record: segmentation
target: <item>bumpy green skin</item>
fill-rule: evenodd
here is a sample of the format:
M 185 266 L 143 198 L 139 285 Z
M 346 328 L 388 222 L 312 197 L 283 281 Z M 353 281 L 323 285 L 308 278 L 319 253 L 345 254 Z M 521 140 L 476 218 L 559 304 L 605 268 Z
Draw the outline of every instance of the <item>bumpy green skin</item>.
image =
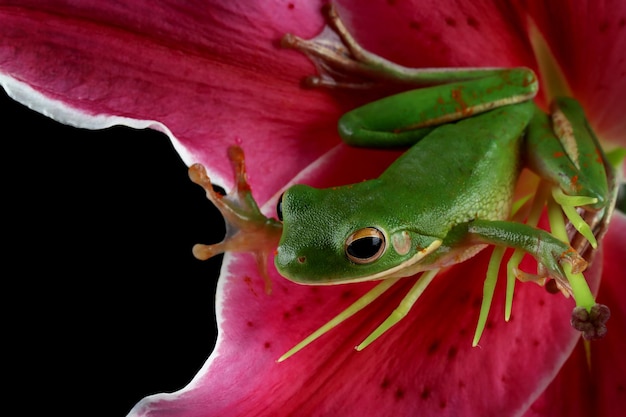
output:
M 569 161 L 565 164 L 553 159 L 564 160 L 562 146 L 552 132 L 548 148 L 534 152 L 545 139 L 545 132 L 529 138 L 529 126 L 544 126 L 546 116 L 530 101 L 537 89 L 533 72 L 516 68 L 482 79 L 410 91 L 372 103 L 346 114 L 339 122 L 339 131 L 344 141 L 354 146 L 383 147 L 412 146 L 377 179 L 332 189 L 316 189 L 298 184 L 285 192 L 282 202 L 283 232 L 275 258 L 275 265 L 282 275 L 294 281 L 309 284 L 331 284 L 412 275 L 417 272 L 457 263 L 471 256 L 488 243 L 523 249 L 534 256 L 554 274 L 562 275 L 560 261 L 570 249 L 568 244 L 559 241 L 546 232 L 519 223 L 507 222 L 513 192 L 523 161 L 532 161 L 540 175 L 553 179 L 568 193 L 581 192 L 585 195 L 606 195 L 606 183 L 592 175 L 588 185 L 579 186 L 586 175 Z M 354 231 L 368 227 L 375 227 L 384 233 L 387 244 L 384 254 L 374 262 L 363 264 L 352 263 L 345 255 L 345 241 Z M 440 247 L 416 263 L 404 267 L 408 260 L 437 240 L 443 241 Z M 392 241 L 410 241 L 410 250 L 397 250 Z M 588 136 L 582 135 L 583 148 L 592 146 L 594 152 L 600 152 Z M 577 178 L 573 187 L 571 179 L 574 174 Z

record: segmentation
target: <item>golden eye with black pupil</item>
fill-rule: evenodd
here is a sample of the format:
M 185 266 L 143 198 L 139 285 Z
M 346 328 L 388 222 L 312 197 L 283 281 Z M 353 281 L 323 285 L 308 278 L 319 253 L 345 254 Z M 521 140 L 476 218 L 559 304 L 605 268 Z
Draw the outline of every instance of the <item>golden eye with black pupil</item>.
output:
M 283 220 L 282 206 L 284 193 L 281 195 L 277 204 L 276 210 L 277 214 L 278 220 L 282 222 Z
M 386 246 L 385 236 L 381 231 L 373 227 L 366 227 L 355 232 L 348 237 L 345 244 L 345 253 L 349 260 L 357 264 L 366 264 L 374 262 L 381 257 L 385 250 Z

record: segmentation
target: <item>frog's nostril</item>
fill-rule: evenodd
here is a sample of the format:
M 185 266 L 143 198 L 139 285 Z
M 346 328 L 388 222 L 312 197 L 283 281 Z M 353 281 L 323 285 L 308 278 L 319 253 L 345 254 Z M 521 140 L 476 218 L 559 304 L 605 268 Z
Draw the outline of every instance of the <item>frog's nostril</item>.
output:
M 303 264 L 306 262 L 306 256 L 299 256 L 297 259 L 298 263 Z

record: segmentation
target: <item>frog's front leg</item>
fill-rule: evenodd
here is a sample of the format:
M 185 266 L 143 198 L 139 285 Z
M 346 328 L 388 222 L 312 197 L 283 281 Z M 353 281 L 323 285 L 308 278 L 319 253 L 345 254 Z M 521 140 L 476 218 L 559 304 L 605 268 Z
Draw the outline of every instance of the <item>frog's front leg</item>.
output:
M 538 189 L 530 216 L 526 220 L 526 224 L 503 222 L 492 222 L 478 221 L 470 227 L 471 234 L 482 242 L 513 247 L 517 249 L 508 264 L 507 317 L 509 317 L 514 277 L 531 277 L 517 270 L 523 253 L 532 254 L 539 263 L 539 277 L 551 276 L 560 289 L 573 295 L 577 306 L 572 315 L 572 325 L 583 332 L 584 337 L 590 339 L 602 337 L 606 331 L 604 324 L 609 315 L 607 307 L 596 303 L 581 272 L 592 259 L 593 251 L 608 225 L 615 202 L 617 189 L 613 170 L 588 124 L 580 105 L 574 99 L 560 98 L 553 104 L 551 117 L 536 107 L 527 127 L 525 137 L 525 163 L 537 174 L 544 179 Z M 542 210 L 547 205 L 551 233 L 535 228 Z M 569 220 L 570 231 L 566 230 L 562 214 L 566 215 Z M 589 322 L 581 323 L 581 316 Z
M 267 258 L 274 251 L 282 232 L 282 227 L 281 223 L 272 218 L 268 218 L 261 213 L 252 195 L 250 187 L 247 181 L 243 150 L 236 145 L 228 149 L 228 156 L 232 166 L 235 178 L 235 187 L 232 192 L 224 196 L 215 191 L 204 167 L 200 164 L 193 164 L 189 169 L 190 180 L 204 188 L 207 197 L 220 211 L 226 222 L 226 236 L 223 241 L 212 245 L 196 244 L 193 248 L 193 254 L 197 259 L 204 260 L 225 252 L 249 252 L 254 254 L 260 274 L 265 282 L 265 290 L 268 295 L 271 291 L 271 282 L 267 270 Z
M 610 315 L 608 307 L 597 303 L 594 298 L 582 274 L 588 263 L 570 245 L 547 232 L 521 223 L 506 221 L 477 220 L 459 225 L 451 232 L 450 236 L 461 236 L 470 243 L 477 244 L 490 244 L 505 247 L 511 247 L 532 255 L 551 277 L 566 283 L 571 290 L 577 306 L 572 312 L 572 326 L 582 332 L 584 338 L 590 340 L 601 338 L 607 333 L 605 324 Z

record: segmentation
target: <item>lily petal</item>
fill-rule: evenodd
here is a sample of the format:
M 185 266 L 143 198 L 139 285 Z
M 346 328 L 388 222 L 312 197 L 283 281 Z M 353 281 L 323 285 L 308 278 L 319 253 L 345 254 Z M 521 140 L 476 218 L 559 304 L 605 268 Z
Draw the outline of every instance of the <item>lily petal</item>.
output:
M 63 122 L 89 128 L 100 128 L 116 124 L 155 128 L 169 134 L 187 164 L 198 161 L 208 166 L 214 181 L 230 188 L 230 168 L 220 149 L 239 142 L 247 151 L 258 201 L 264 202 L 282 184 L 338 142 L 335 126 L 336 116 L 342 112 L 327 93 L 311 90 L 303 101 L 299 81 L 302 76 L 313 71 L 312 65 L 300 54 L 278 48 L 277 42 L 284 33 L 293 32 L 312 37 L 324 23 L 317 2 L 291 3 L 279 1 L 235 3 L 213 2 L 186 3 L 185 7 L 174 1 L 149 2 L 141 0 L 128 5 L 86 1 L 78 3 L 24 1 L 14 5 L 0 4 L 0 83 L 14 99 Z M 275 164 L 276 148 L 281 150 L 281 163 Z
M 626 105 L 624 98 L 626 94 L 626 3 L 618 0 L 580 3 L 563 0 L 552 1 L 528 0 L 522 4 L 547 41 L 565 76 L 574 95 L 582 104 L 597 133 L 607 140 L 626 147 L 626 120 L 624 116 Z
M 534 61 L 531 48 L 526 38 L 524 21 L 520 18 L 515 6 L 507 4 L 495 4 L 491 1 L 483 0 L 467 2 L 455 0 L 442 2 L 434 0 L 385 1 L 373 2 L 364 8 L 358 0 L 340 0 L 338 9 L 340 14 L 354 32 L 356 38 L 367 48 L 393 61 L 404 65 L 418 67 L 501 67 L 530 66 Z
M 135 407 L 130 416 L 162 416 L 347 415 L 368 415 L 374 410 L 381 416 L 407 415 L 418 409 L 425 415 L 512 415 L 523 412 L 551 381 L 572 351 L 579 336 L 568 324 L 574 301 L 549 293 L 536 285 L 519 285 L 510 323 L 503 321 L 504 301 L 503 285 L 498 286 L 488 326 L 480 347 L 471 349 L 471 340 L 477 320 L 488 253 L 483 253 L 437 277 L 405 319 L 364 351 L 358 353 L 353 349 L 393 310 L 415 279 L 407 278 L 368 308 L 283 363 L 275 363 L 277 358 L 372 287 L 372 283 L 324 287 L 297 286 L 275 275 L 273 295 L 265 296 L 252 259 L 240 256 L 227 255 L 217 294 L 219 337 L 214 353 L 190 385 L 178 393 L 149 396 Z M 316 167 L 339 166 L 342 159 L 354 157 L 352 149 L 341 147 Z M 336 173 L 321 169 L 307 179 L 318 187 L 337 181 Z M 601 266 L 599 261 L 588 275 L 593 287 L 597 288 Z M 492 394 L 485 397 L 485 388 Z
M 414 67 L 513 66 L 525 66 L 538 70 L 528 36 L 530 18 L 545 37 L 562 68 L 576 98 L 581 101 L 596 131 L 606 140 L 625 146 L 626 121 L 623 117 L 626 107 L 623 98 L 626 92 L 626 4 L 618 0 L 603 2 L 587 2 L 583 8 L 579 3 L 564 0 L 549 2 L 530 0 L 518 3 L 504 4 L 487 1 L 397 1 L 377 2 L 364 9 L 356 0 L 341 0 L 339 10 L 358 39 L 369 49 L 395 62 Z

